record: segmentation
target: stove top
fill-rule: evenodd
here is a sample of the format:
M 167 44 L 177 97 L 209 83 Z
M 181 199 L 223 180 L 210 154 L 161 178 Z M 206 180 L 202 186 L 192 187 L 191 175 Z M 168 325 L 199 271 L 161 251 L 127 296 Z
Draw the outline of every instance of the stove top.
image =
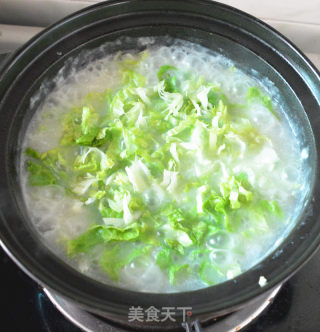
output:
M 1 248 L 0 252 L 1 282 L 2 287 L 0 300 L 1 316 L 1 322 L 2 326 L 10 327 L 10 332 L 32 331 L 41 332 L 80 332 L 81 330 L 74 325 L 68 320 L 56 309 L 40 286 L 21 271 L 9 258 Z M 320 251 L 318 250 L 308 263 L 293 277 L 286 283 L 282 287 L 272 304 L 253 322 L 241 331 L 246 332 L 257 332 L 261 331 L 266 332 L 303 332 L 320 331 Z M 216 331 L 213 327 L 211 331 Z

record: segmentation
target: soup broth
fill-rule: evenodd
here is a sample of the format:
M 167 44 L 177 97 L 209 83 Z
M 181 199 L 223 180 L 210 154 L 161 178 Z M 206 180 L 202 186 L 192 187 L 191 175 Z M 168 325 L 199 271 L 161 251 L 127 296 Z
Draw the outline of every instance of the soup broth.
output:
M 285 116 L 286 108 L 277 89 L 267 79 L 243 72 L 230 60 L 204 47 L 176 39 L 168 46 L 152 38 L 140 38 L 135 41 L 145 47 L 145 51 L 110 54 L 93 61 L 80 70 L 72 70 L 66 78 L 60 71 L 54 80 L 56 85 L 39 107 L 29 126 L 24 140 L 21 167 L 21 177 L 25 200 L 32 222 L 47 245 L 59 256 L 81 272 L 104 283 L 143 292 L 175 292 L 199 289 L 231 279 L 251 268 L 277 247 L 287 232 L 294 226 L 296 209 L 302 204 L 305 188 L 302 164 L 308 153 L 301 149 Z

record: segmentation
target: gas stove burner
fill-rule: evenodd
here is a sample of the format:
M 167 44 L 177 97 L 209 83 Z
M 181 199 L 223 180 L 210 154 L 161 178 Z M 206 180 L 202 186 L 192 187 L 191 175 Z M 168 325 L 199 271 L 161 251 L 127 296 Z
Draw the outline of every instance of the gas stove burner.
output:
M 181 328 L 181 331 L 193 332 L 209 332 L 214 330 L 216 332 L 238 332 L 253 321 L 256 318 L 271 304 L 281 288 L 281 285 L 256 298 L 256 300 L 245 307 L 235 312 L 222 317 L 209 319 L 202 323 L 197 320 L 185 323 Z M 74 324 L 85 332 L 128 332 L 128 328 L 121 327 L 117 324 L 103 318 L 101 318 L 80 308 L 70 301 L 59 295 L 51 289 L 44 288 L 45 293 L 49 299 L 62 314 Z

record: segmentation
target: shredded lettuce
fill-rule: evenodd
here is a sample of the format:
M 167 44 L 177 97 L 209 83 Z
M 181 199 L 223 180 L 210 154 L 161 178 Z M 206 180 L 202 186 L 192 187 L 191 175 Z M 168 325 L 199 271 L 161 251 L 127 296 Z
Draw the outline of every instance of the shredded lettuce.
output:
M 222 280 L 223 276 L 223 275 L 217 267 L 209 262 L 210 261 L 202 261 L 201 263 L 198 271 L 200 279 L 206 284 L 210 285 L 214 285 L 218 283 Z
M 278 158 L 268 140 L 235 106 L 230 104 L 226 96 L 218 86 L 193 73 L 168 65 L 160 67 L 157 74 L 158 80 L 154 85 L 150 85 L 139 69 L 141 62 L 148 54 L 144 53 L 136 56 L 118 56 L 117 61 L 121 86 L 98 93 L 92 91 L 75 107 L 67 111 L 62 120 L 62 133 L 59 147 L 41 154 L 30 147 L 25 150 L 30 186 L 59 186 L 81 202 L 83 207 L 95 211 L 96 219 L 91 227 L 67 243 L 68 257 L 94 252 L 93 248 L 100 246 L 103 252 L 99 260 L 101 268 L 114 281 L 118 280 L 121 269 L 139 257 L 149 257 L 151 251 L 156 252 L 156 263 L 167 276 L 171 284 L 184 282 L 192 271 L 192 262 L 186 264 L 187 257 L 201 262 L 197 272 L 204 284 L 215 284 L 226 278 L 232 278 L 242 272 L 237 261 L 223 268 L 209 259 L 211 251 L 207 246 L 208 237 L 218 231 L 230 233 L 240 231 L 243 236 L 249 239 L 270 229 L 269 218 L 281 219 L 284 215 L 279 203 L 262 195 L 245 172 L 235 172 L 236 164 L 247 152 L 254 153 L 257 158 L 268 149 L 269 163 L 275 164 Z M 262 93 L 258 87 L 249 87 L 246 97 L 247 103 L 262 103 L 278 120 L 270 97 Z M 228 160 L 234 160 L 233 166 L 228 165 Z
M 188 277 L 185 275 L 190 273 L 190 269 L 189 264 L 179 264 L 181 265 L 173 264 L 175 265 L 171 265 L 169 269 L 169 280 L 172 285 L 176 284 L 179 280 L 181 282 L 182 277 L 184 279 L 186 279 Z
M 131 251 L 127 252 L 121 252 L 120 245 L 116 244 L 113 248 L 109 249 L 105 249 L 103 253 L 100 258 L 99 262 L 101 267 L 107 274 L 111 280 L 117 281 L 119 278 L 119 272 L 122 268 L 130 263 L 140 256 L 148 256 L 149 247 L 136 248 Z
M 256 86 L 254 87 L 249 87 L 247 93 L 246 98 L 248 102 L 259 102 L 265 106 L 279 121 L 280 119 L 277 113 L 275 112 L 270 96 L 267 95 L 262 93 L 260 89 Z
M 190 273 L 190 268 L 189 264 L 174 264 L 174 255 L 184 255 L 184 251 L 183 246 L 176 241 L 167 240 L 168 247 L 165 247 L 158 253 L 156 261 L 157 265 L 165 272 L 168 274 L 169 281 L 173 285 L 178 281 L 182 281 L 182 279 L 186 279 L 186 275 Z
M 58 185 L 65 186 L 68 179 L 66 171 L 66 162 L 63 156 L 62 152 L 57 149 L 53 149 L 41 154 L 37 151 L 29 147 L 25 150 L 25 154 L 30 158 L 27 162 L 27 170 L 29 173 L 29 181 L 30 185 L 35 186 Z
M 181 92 L 183 83 L 188 77 L 188 73 L 185 73 L 173 66 L 168 65 L 164 65 L 159 68 L 157 75 L 160 82 L 163 81 L 164 83 L 164 89 L 166 92 L 173 93 Z
M 87 231 L 76 238 L 68 242 L 68 255 L 71 256 L 82 252 L 86 252 L 90 249 L 97 244 L 102 243 L 107 243 L 111 241 L 130 241 L 139 238 L 139 225 L 135 224 L 124 228 L 119 228 L 111 226 L 98 225 L 94 225 L 90 227 Z
M 161 269 L 169 269 L 172 264 L 171 250 L 168 248 L 164 248 L 158 253 L 156 261 L 157 265 L 158 264 Z

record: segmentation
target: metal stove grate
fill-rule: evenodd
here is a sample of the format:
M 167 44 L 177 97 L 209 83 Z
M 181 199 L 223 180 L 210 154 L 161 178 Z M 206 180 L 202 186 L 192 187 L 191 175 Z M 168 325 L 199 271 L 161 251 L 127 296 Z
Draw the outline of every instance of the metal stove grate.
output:
M 251 304 L 233 313 L 220 318 L 213 318 L 204 322 L 200 322 L 199 320 L 189 321 L 183 324 L 180 331 L 195 332 L 209 332 L 214 330 L 216 332 L 238 332 L 254 320 L 271 304 L 281 288 L 281 285 L 260 296 Z M 128 332 L 128 328 L 119 326 L 111 321 L 99 317 L 81 309 L 71 302 L 50 289 L 46 288 L 43 290 L 50 300 L 62 314 L 79 328 L 86 332 Z M 161 327 L 158 331 L 162 331 Z

